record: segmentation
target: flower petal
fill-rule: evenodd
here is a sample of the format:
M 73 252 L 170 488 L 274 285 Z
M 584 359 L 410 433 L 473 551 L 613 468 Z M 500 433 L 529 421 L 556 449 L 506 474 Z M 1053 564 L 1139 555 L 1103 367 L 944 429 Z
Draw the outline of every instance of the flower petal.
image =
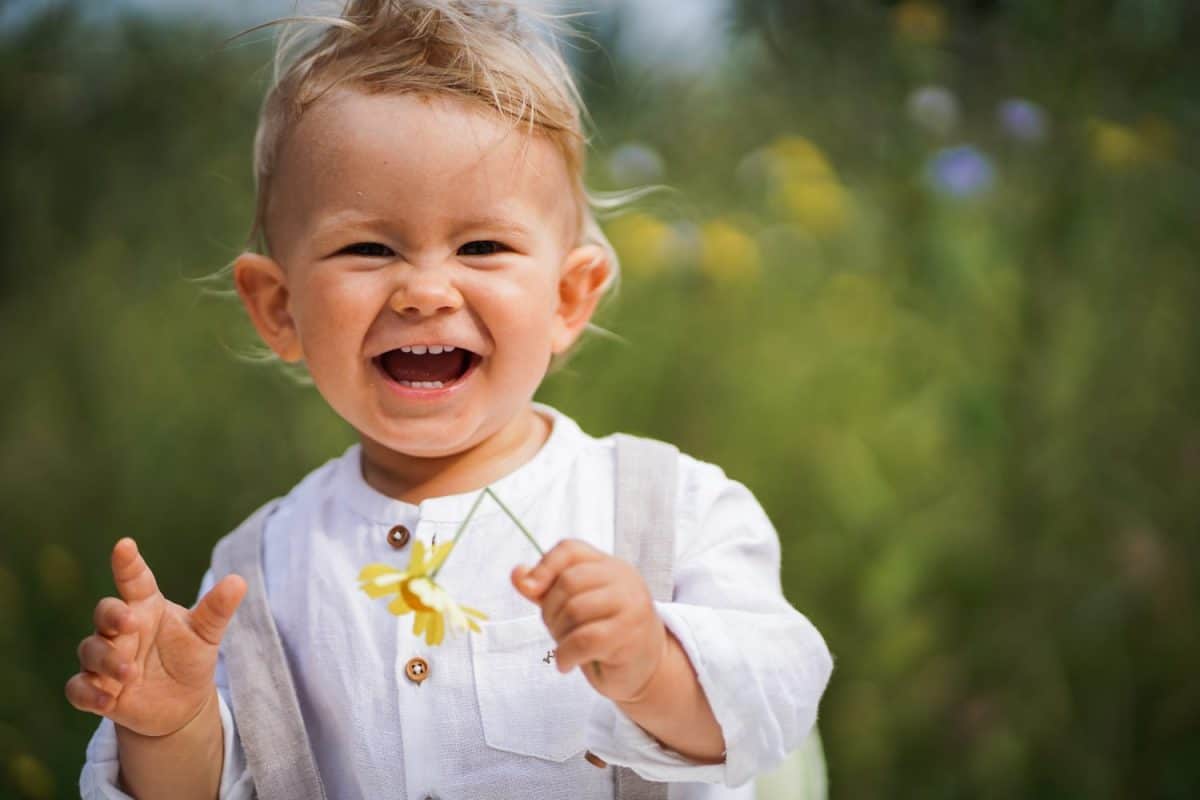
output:
M 453 604 L 445 590 L 433 581 L 425 577 L 412 578 L 408 583 L 408 588 L 425 607 L 441 612 L 445 610 L 448 606 Z
M 409 566 L 407 572 L 413 576 L 426 574 L 427 570 L 425 566 L 425 548 L 422 541 L 417 540 L 413 542 Z
M 403 595 L 399 594 L 388 604 L 388 611 L 395 615 L 398 616 L 411 612 L 413 610 L 406 601 Z
M 446 559 L 453 547 L 455 542 L 453 540 L 436 546 L 431 554 L 430 561 L 428 565 L 427 574 L 436 571 Z
M 399 586 L 405 575 L 402 571 L 385 564 L 370 564 L 361 571 L 359 579 L 363 584 L 359 587 L 373 598 L 378 598 L 390 593 L 399 591 Z

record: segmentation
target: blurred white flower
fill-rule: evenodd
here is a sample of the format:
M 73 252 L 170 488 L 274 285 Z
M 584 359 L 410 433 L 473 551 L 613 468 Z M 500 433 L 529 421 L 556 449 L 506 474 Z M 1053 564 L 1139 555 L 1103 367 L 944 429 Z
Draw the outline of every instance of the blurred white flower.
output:
M 958 102 L 954 94 L 946 87 L 931 85 L 918 88 L 909 95 L 906 105 L 909 118 L 921 128 L 936 135 L 944 137 L 950 135 L 957 127 L 960 115 Z
M 608 160 L 608 170 L 613 183 L 620 187 L 630 187 L 659 181 L 663 178 L 665 171 L 663 158 L 653 148 L 642 143 L 630 142 L 620 146 L 611 153 Z

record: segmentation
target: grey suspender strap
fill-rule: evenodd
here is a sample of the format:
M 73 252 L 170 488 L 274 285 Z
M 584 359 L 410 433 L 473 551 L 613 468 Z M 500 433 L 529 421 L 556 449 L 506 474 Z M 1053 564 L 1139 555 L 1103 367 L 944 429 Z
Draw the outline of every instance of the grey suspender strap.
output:
M 655 601 L 670 601 L 673 595 L 674 527 L 678 450 L 663 442 L 616 433 L 616 490 L 614 555 L 636 565 Z M 629 768 L 617 767 L 615 771 L 615 800 L 667 800 L 669 784 L 646 781 Z
M 237 728 L 259 800 L 324 800 L 325 792 L 316 767 L 298 703 L 297 694 L 278 633 L 268 604 L 261 558 L 264 523 L 278 501 L 272 500 L 256 511 L 234 531 L 219 541 L 214 551 L 213 568 L 217 581 L 231 572 L 241 575 L 247 582 L 247 591 L 222 640 Z

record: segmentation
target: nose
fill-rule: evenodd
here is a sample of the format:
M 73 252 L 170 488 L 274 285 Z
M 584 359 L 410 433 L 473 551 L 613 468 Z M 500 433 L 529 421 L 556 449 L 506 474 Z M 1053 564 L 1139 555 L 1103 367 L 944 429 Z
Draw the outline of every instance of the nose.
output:
M 390 307 L 401 315 L 425 317 L 444 312 L 452 312 L 462 307 L 463 297 L 447 275 L 445 270 L 437 267 L 410 267 L 400 279 L 389 300 Z

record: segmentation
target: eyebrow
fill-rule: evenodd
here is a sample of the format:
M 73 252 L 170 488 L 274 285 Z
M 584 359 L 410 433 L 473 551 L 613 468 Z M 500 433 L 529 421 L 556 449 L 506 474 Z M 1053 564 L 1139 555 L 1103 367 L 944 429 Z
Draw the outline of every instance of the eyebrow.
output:
M 495 229 L 518 236 L 527 236 L 531 233 L 528 227 L 509 217 L 497 215 L 485 215 L 481 216 L 450 220 L 450 226 L 453 231 L 460 231 L 481 228 Z
M 345 227 L 355 227 L 371 229 L 377 229 L 387 226 L 387 221 L 377 216 L 364 214 L 353 211 L 344 211 L 321 220 L 315 228 L 314 235 L 319 236 L 328 235 Z
M 447 225 L 450 230 L 457 233 L 468 230 L 486 228 L 521 237 L 529 237 L 532 231 L 529 227 L 509 217 L 498 214 L 447 220 Z M 390 228 L 391 224 L 388 220 L 375 215 L 355 213 L 351 211 L 338 214 L 326 219 L 316 230 L 316 236 L 325 235 L 343 227 L 350 226 L 371 229 Z

